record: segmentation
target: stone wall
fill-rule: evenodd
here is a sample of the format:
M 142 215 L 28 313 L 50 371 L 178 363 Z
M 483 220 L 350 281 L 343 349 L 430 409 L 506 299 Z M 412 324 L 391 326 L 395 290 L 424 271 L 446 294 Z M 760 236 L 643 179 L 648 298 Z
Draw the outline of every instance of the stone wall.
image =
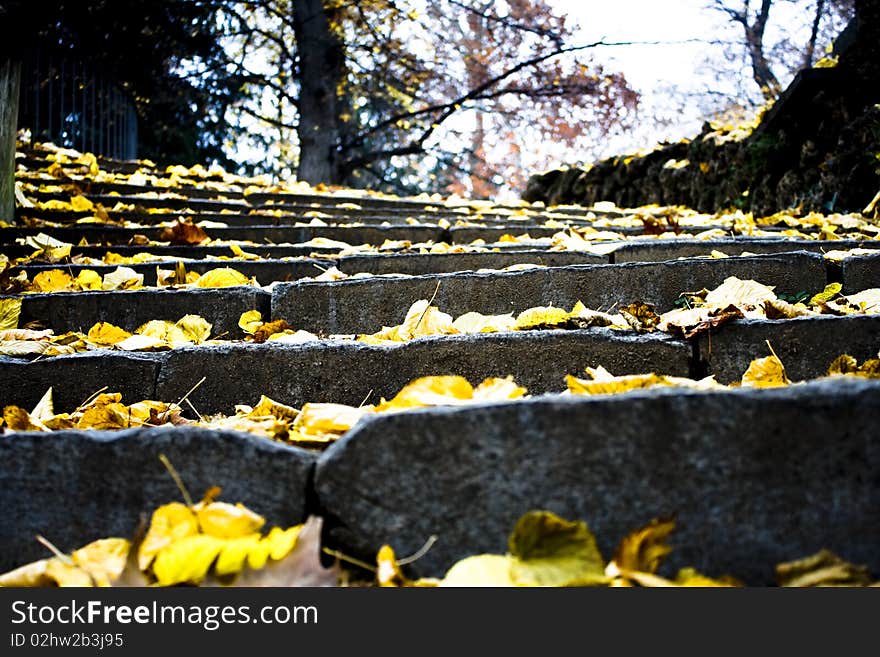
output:
M 524 200 L 551 204 L 588 204 L 609 200 L 624 208 L 650 204 L 685 205 L 707 213 L 737 208 L 764 215 L 791 208 L 829 212 L 863 211 L 880 189 L 880 73 L 872 61 L 878 30 L 877 9 L 859 7 L 860 20 L 854 20 L 838 39 L 836 49 L 840 61 L 836 67 L 803 69 L 751 132 L 731 127 L 718 129 L 706 122 L 700 134 L 690 140 L 662 146 L 643 156 L 609 158 L 589 166 L 558 169 L 532 176 L 523 195 Z

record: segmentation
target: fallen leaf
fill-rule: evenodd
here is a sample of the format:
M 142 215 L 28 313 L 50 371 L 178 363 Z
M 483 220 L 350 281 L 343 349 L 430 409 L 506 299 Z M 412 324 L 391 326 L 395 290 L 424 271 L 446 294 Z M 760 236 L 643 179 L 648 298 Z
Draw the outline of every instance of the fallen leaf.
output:
M 167 546 L 184 538 L 198 534 L 199 530 L 198 518 L 194 511 L 182 503 L 174 502 L 160 506 L 153 511 L 147 532 L 139 547 L 138 554 L 138 567 L 145 572 L 157 554 Z
M 0 301 L 0 330 L 16 329 L 20 315 L 22 303 L 22 299 L 12 298 L 2 298 Z
M 471 400 L 474 393 L 473 386 L 463 377 L 450 375 L 448 376 L 431 376 L 419 378 L 411 382 L 403 388 L 389 401 L 382 400 L 376 407 L 376 412 L 391 410 L 395 410 L 426 406 L 453 404 Z
M 784 366 L 780 359 L 774 353 L 767 357 L 752 360 L 742 378 L 741 383 L 744 386 L 755 387 L 774 387 L 787 385 L 792 382 L 787 378 Z
M 616 550 L 612 562 L 621 570 L 626 570 L 655 573 L 662 561 L 673 550 L 666 542 L 675 527 L 675 521 L 670 518 L 654 518 L 646 525 L 632 532 L 622 539 Z
M 515 323 L 512 313 L 501 315 L 485 315 L 475 312 L 470 312 L 456 318 L 452 325 L 457 332 L 465 334 L 473 333 L 498 332 L 512 330 Z
M 31 289 L 36 292 L 42 292 L 47 293 L 70 290 L 73 286 L 73 278 L 65 272 L 55 269 L 42 271 L 35 275 L 31 285 Z
M 70 198 L 70 204 L 73 210 L 77 212 L 92 211 L 95 207 L 93 203 L 88 198 L 78 195 Z
M 262 316 L 259 310 L 250 310 L 241 314 L 238 325 L 246 334 L 253 334 L 259 327 L 263 325 Z
M 516 384 L 512 376 L 502 378 L 487 378 L 476 387 L 473 391 L 472 399 L 476 401 L 498 401 L 516 399 L 521 398 L 527 394 L 527 389 Z
M 710 291 L 705 297 L 705 305 L 712 308 L 726 308 L 732 305 L 737 307 L 748 317 L 751 311 L 761 306 L 764 301 L 777 298 L 772 287 L 765 286 L 752 280 L 744 280 L 734 277 L 727 277 L 722 285 Z
M 170 227 L 163 228 L 160 232 L 158 239 L 161 241 L 179 245 L 196 245 L 204 242 L 209 241 L 209 237 L 202 228 L 192 223 L 191 219 L 185 219 L 181 217 Z
M 570 317 L 570 313 L 561 308 L 556 307 L 536 307 L 525 310 L 517 316 L 514 325 L 514 330 L 532 330 L 561 328 L 568 323 Z
M 240 503 L 234 505 L 219 501 L 215 501 L 207 504 L 201 503 L 197 504 L 193 507 L 202 533 L 221 538 L 236 538 L 259 532 L 265 523 L 265 518 L 255 513 Z
M 812 555 L 793 561 L 778 564 L 775 568 L 775 574 L 778 585 L 784 587 L 846 586 L 867 586 L 872 582 L 867 566 L 850 564 L 829 550 L 824 549 Z
M 808 305 L 817 305 L 821 303 L 827 303 L 840 293 L 842 289 L 842 284 L 838 282 L 834 282 L 827 285 L 822 292 L 815 295 L 809 300 Z
M 655 313 L 653 305 L 644 303 L 633 303 L 621 308 L 617 311 L 623 316 L 632 329 L 638 332 L 649 332 L 655 330 L 660 321 L 660 317 Z
M 80 289 L 85 290 L 103 290 L 103 281 L 100 275 L 93 270 L 86 269 L 80 271 L 74 281 L 74 285 Z
M 45 431 L 46 427 L 39 422 L 34 420 L 26 410 L 14 405 L 10 405 L 3 408 L 3 420 L 6 427 L 15 432 L 38 431 Z
M 230 268 L 217 268 L 208 271 L 203 274 L 196 280 L 195 285 L 202 288 L 217 288 L 247 285 L 251 282 L 248 277 L 234 269 Z
M 119 266 L 117 269 L 104 275 L 102 282 L 102 288 L 109 291 L 116 290 L 122 290 L 138 288 L 143 286 L 144 276 L 138 273 L 129 267 Z
M 381 546 L 377 554 L 377 562 L 376 581 L 380 587 L 401 587 L 406 586 L 408 581 L 399 567 L 395 554 L 391 546 L 386 544 Z
M 298 531 L 293 549 L 283 558 L 271 560 L 260 569 L 244 568 L 234 581 L 234 586 L 247 587 L 330 587 L 339 585 L 340 565 L 336 563 L 329 567 L 324 567 L 321 561 L 321 534 L 323 519 L 319 516 L 309 516 Z
M 511 577 L 517 584 L 531 586 L 579 586 L 605 584 L 609 579 L 605 574 L 605 564 L 590 530 L 584 521 L 568 521 L 549 511 L 532 511 L 523 515 L 516 524 L 509 539 L 509 552 L 512 558 L 510 571 Z
M 452 316 L 441 312 L 436 306 L 430 306 L 428 300 L 424 299 L 413 303 L 397 331 L 399 339 L 404 341 L 420 337 L 434 335 L 451 334 L 457 332 L 452 323 Z
M 88 340 L 100 345 L 107 346 L 116 344 L 132 336 L 132 334 L 112 324 L 105 322 L 99 322 L 91 327 L 87 335 Z
M 512 558 L 508 555 L 485 554 L 468 557 L 457 562 L 451 566 L 439 584 L 440 587 L 513 587 L 518 585 L 511 577 Z
M 179 330 L 186 341 L 198 344 L 207 340 L 210 336 L 212 325 L 199 315 L 191 315 L 186 315 L 176 322 L 175 326 Z

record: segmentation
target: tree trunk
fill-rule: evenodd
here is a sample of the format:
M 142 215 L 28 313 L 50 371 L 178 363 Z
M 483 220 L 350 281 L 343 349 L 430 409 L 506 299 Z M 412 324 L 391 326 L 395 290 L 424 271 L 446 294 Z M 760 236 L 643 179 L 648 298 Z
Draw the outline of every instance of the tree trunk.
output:
M 344 45 L 333 29 L 332 16 L 326 12 L 322 0 L 292 0 L 293 22 L 299 62 L 297 74 L 300 85 L 298 104 L 299 123 L 297 129 L 300 150 L 297 171 L 298 179 L 309 183 L 342 184 L 344 176 L 342 156 L 339 149 L 343 135 L 344 123 L 342 119 L 347 103 L 342 92 L 345 79 L 345 58 Z
M 18 109 L 21 67 L 20 62 L 5 58 L 0 64 L 0 221 L 12 222 L 14 218 L 15 204 L 15 185 L 14 180 Z
M 754 79 L 760 88 L 765 100 L 775 100 L 782 91 L 780 83 L 772 71 L 764 53 L 763 44 L 763 37 L 769 15 L 772 0 L 762 0 L 761 8 L 753 24 L 749 25 L 747 19 L 744 24 L 747 46 L 752 65 Z

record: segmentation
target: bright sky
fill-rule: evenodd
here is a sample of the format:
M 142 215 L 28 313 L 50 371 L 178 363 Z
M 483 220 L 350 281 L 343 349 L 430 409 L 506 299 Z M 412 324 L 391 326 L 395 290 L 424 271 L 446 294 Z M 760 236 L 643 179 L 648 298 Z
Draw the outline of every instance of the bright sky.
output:
M 581 28 L 578 41 L 587 43 L 601 40 L 607 42 L 666 42 L 654 45 L 629 45 L 596 49 L 595 59 L 604 64 L 609 71 L 615 70 L 623 72 L 632 86 L 642 94 L 642 112 L 645 117 L 669 107 L 663 98 L 672 87 L 698 92 L 708 84 L 702 73 L 706 58 L 707 44 L 695 41 L 715 37 L 725 21 L 718 13 L 707 9 L 708 0 L 548 0 Z M 703 112 L 695 104 L 673 113 L 673 123 L 664 129 L 653 126 L 637 129 L 625 137 L 614 140 L 608 144 L 607 155 L 652 146 L 659 140 L 680 138 L 697 133 L 704 119 Z

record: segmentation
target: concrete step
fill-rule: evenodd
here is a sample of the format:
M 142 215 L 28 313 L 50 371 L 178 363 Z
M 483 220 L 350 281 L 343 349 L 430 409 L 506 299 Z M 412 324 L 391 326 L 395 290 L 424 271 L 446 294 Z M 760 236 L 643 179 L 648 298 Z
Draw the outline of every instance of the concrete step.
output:
M 436 408 L 368 417 L 320 456 L 314 486 L 334 545 L 347 554 L 371 558 L 382 544 L 390 543 L 399 554 L 415 553 L 432 535 L 438 538 L 429 551 L 409 567 L 416 574 L 441 577 L 454 561 L 479 552 L 506 553 L 508 533 L 521 514 L 537 508 L 589 523 L 604 557 L 610 559 L 617 541 L 655 517 L 674 515 L 673 550 L 661 572 L 673 575 L 679 567 L 692 566 L 708 576 L 733 575 L 756 587 L 773 584 L 772 565 L 828 549 L 877 573 L 880 566 L 880 436 L 875 427 L 880 408 L 880 382 L 850 380 L 817 382 L 777 389 L 745 389 L 711 392 L 658 389 L 591 398 L 545 398 L 458 408 Z
M 814 253 L 794 253 L 723 259 L 698 259 L 653 263 L 631 263 L 620 265 L 581 265 L 489 274 L 469 272 L 420 276 L 397 279 L 362 279 L 333 282 L 309 282 L 279 283 L 272 290 L 272 316 L 286 320 L 298 328 L 330 334 L 372 333 L 400 323 L 410 305 L 417 300 L 434 298 L 434 305 L 454 317 L 473 311 L 488 314 L 518 313 L 531 307 L 552 305 L 569 309 L 579 300 L 592 310 L 639 301 L 653 304 L 662 312 L 668 311 L 683 292 L 714 288 L 730 276 L 754 280 L 776 287 L 776 293 L 821 292 L 826 283 L 826 269 L 822 257 Z
M 233 413 L 236 403 L 256 403 L 262 394 L 297 408 L 307 402 L 328 402 L 358 405 L 368 397 L 372 404 L 384 396 L 389 398 L 416 377 L 441 374 L 458 374 L 474 381 L 511 375 L 533 394 L 564 391 L 566 374 L 583 374 L 584 368 L 602 366 L 620 375 L 656 371 L 686 377 L 691 369 L 691 346 L 661 334 L 642 336 L 603 329 L 572 331 L 542 331 L 427 338 L 391 346 L 375 346 L 347 341 L 327 341 L 288 345 L 274 343 L 184 347 L 165 352 L 132 353 L 104 350 L 34 360 L 0 357 L 0 388 L 8 391 L 0 403 L 32 408 L 50 385 L 54 387 L 57 412 L 69 412 L 103 385 L 125 393 L 124 400 L 130 403 L 144 399 L 178 400 L 203 377 L 207 378 L 188 398 L 201 414 Z
M 156 506 L 184 499 L 158 456 L 165 454 L 194 498 L 199 499 L 213 485 L 222 487 L 222 500 L 240 501 L 266 518 L 268 526 L 288 527 L 305 521 L 308 503 L 306 491 L 316 456 L 311 452 L 247 434 L 187 427 L 161 428 L 114 431 L 68 431 L 0 436 L 0 502 L 6 519 L 0 526 L 0 573 L 46 556 L 46 548 L 33 538 L 41 534 L 67 554 L 95 539 L 114 536 L 131 538 L 142 515 L 148 520 Z

